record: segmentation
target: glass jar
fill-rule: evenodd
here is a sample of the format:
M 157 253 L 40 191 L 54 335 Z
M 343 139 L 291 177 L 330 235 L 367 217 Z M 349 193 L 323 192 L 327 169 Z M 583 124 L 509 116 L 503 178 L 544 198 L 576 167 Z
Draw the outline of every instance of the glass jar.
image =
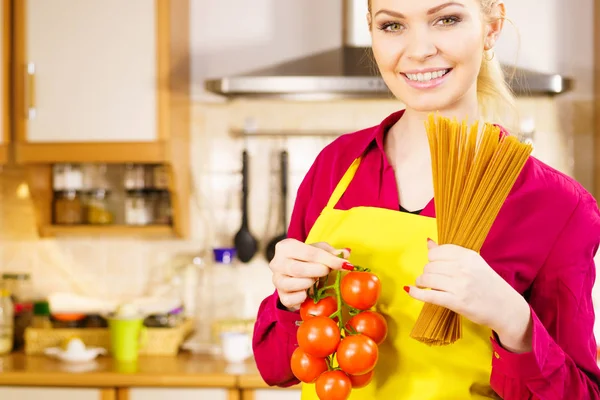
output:
M 0 289 L 0 355 L 4 355 L 9 353 L 13 350 L 14 330 L 14 305 L 11 299 L 9 290 L 4 289 Z
M 130 190 L 139 190 L 144 189 L 148 187 L 145 166 L 141 164 L 128 164 L 125 166 L 124 181 L 124 185 L 125 189 Z
M 161 190 L 165 190 L 168 189 L 169 178 L 167 168 L 165 165 L 157 165 L 153 167 L 153 188 Z
M 72 190 L 55 193 L 54 208 L 54 220 L 56 224 L 73 225 L 82 223 L 83 216 L 81 199 L 77 192 Z
M 148 225 L 153 223 L 153 216 L 154 214 L 153 205 L 149 196 L 143 192 L 140 191 L 128 192 L 125 204 L 125 220 L 127 225 Z
M 156 197 L 155 212 L 155 224 L 163 224 L 167 225 L 171 224 L 172 218 L 171 205 L 170 196 L 169 192 L 159 192 Z
M 0 283 L 0 289 L 6 290 L 11 294 L 13 303 L 22 303 L 31 301 L 33 297 L 33 285 L 31 279 L 31 275 L 27 273 L 15 273 L 7 272 L 2 274 L 2 280 Z
M 65 168 L 63 164 L 54 164 L 53 167 L 53 189 L 56 191 L 61 191 L 66 189 L 65 172 Z
M 64 164 L 63 167 L 64 185 L 64 189 L 69 191 L 74 190 L 81 190 L 83 187 L 83 173 L 81 168 L 79 165 L 69 164 Z
M 110 193 L 106 190 L 100 189 L 92 192 L 88 200 L 86 210 L 87 208 L 87 223 L 92 224 L 109 224 L 113 223 L 114 218 L 113 214 L 110 210 L 108 199 Z

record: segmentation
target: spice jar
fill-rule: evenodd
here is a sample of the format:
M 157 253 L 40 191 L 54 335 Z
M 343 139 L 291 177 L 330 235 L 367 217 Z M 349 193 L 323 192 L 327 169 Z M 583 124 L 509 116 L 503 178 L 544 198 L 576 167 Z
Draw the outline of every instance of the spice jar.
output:
M 139 190 L 144 189 L 148 187 L 147 180 L 146 169 L 144 165 L 140 164 L 128 164 L 125 166 L 124 181 L 124 185 L 125 189 L 130 190 Z
M 131 225 L 145 225 L 152 224 L 154 212 L 152 203 L 150 197 L 142 191 L 135 191 L 128 193 L 125 203 L 125 216 L 126 224 Z
M 164 224 L 168 225 L 171 224 L 172 218 L 170 197 L 170 193 L 165 191 L 158 193 L 156 200 L 155 209 L 155 224 Z
M 60 192 L 55 193 L 54 208 L 54 219 L 56 224 L 65 224 L 70 225 L 82 223 L 82 204 L 80 196 L 73 189 L 68 191 Z
M 100 189 L 92 192 L 88 200 L 87 207 L 87 222 L 90 224 L 111 224 L 113 221 L 113 213 L 109 210 L 108 198 L 109 194 L 106 190 Z
M 167 168 L 165 165 L 157 165 L 153 167 L 153 188 L 161 190 L 168 189 L 169 178 Z

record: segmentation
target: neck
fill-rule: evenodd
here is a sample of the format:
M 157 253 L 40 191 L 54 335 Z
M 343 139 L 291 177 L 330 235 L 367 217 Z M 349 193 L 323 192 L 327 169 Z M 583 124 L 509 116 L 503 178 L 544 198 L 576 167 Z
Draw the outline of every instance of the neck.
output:
M 452 107 L 437 111 L 421 111 L 409 108 L 406 109 L 402 117 L 392 128 L 390 132 L 391 139 L 396 143 L 402 143 L 401 147 L 404 151 L 412 156 L 424 155 L 429 152 L 428 141 L 425 129 L 425 123 L 431 113 L 460 121 L 466 120 L 469 125 L 473 123 L 477 120 L 481 121 L 476 95 L 469 101 L 465 99 Z

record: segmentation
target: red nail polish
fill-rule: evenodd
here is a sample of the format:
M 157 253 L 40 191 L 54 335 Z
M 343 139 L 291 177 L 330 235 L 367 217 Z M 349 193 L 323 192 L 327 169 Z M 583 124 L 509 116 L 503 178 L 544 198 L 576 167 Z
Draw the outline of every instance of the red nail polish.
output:
M 354 270 L 354 266 L 351 264 L 347 262 L 345 262 L 342 266 L 343 269 L 351 271 Z
M 404 286 L 403 288 L 408 294 L 410 290 L 410 287 L 408 286 Z
M 345 250 L 348 250 L 346 251 L 351 252 L 351 249 L 349 248 L 345 248 Z
M 433 240 L 431 238 L 427 238 L 428 243 L 429 242 L 433 242 Z

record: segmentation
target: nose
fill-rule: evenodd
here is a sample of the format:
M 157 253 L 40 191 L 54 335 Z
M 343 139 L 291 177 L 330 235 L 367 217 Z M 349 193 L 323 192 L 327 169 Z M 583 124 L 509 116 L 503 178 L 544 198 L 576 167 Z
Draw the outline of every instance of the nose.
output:
M 409 31 L 409 36 L 408 45 L 406 49 L 406 53 L 411 60 L 420 61 L 424 61 L 437 54 L 437 48 L 434 43 L 432 35 L 427 28 L 420 27 Z

